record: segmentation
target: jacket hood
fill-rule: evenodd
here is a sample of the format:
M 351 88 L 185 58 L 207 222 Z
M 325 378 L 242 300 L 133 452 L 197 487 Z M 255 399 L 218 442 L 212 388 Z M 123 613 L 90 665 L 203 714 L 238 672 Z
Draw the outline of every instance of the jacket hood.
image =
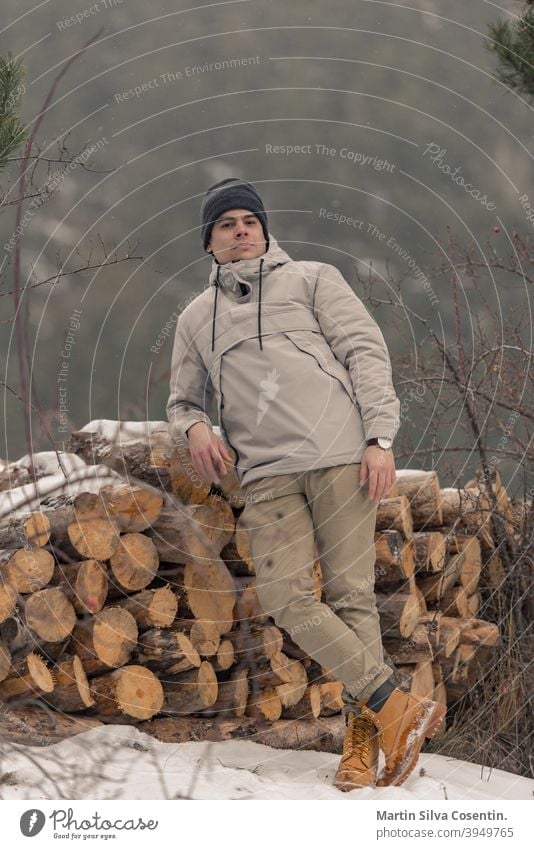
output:
M 258 301 L 258 336 L 260 349 L 263 349 L 261 334 L 261 307 L 263 278 L 266 273 L 279 266 L 291 261 L 291 257 L 280 246 L 269 231 L 269 248 L 260 256 L 255 258 L 239 260 L 223 264 L 219 263 L 213 258 L 209 281 L 209 285 L 215 288 L 212 324 L 212 352 L 214 348 L 216 315 L 218 293 L 220 288 L 226 289 L 241 297 L 249 294 L 253 286 L 257 284 L 259 288 Z
M 215 285 L 219 276 L 219 283 L 235 290 L 237 286 L 232 285 L 232 277 L 237 283 L 240 281 L 246 283 L 252 282 L 258 278 L 261 263 L 263 275 L 267 269 L 271 269 L 291 261 L 291 257 L 282 249 L 273 235 L 269 231 L 269 247 L 265 253 L 256 258 L 239 260 L 222 265 L 213 258 L 209 280 L 209 285 Z

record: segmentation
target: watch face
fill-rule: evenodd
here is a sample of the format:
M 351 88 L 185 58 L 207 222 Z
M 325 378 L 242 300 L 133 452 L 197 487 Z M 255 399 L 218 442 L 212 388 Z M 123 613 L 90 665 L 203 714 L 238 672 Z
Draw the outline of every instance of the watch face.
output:
M 388 438 L 384 438 L 378 437 L 378 445 L 382 448 L 387 450 L 387 449 L 391 448 L 392 442 L 392 440 Z

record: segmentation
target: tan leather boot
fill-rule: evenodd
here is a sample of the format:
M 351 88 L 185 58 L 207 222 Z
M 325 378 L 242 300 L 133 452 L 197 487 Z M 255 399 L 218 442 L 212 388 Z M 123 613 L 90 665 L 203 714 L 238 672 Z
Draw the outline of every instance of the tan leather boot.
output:
M 375 712 L 360 702 L 362 714 L 374 723 L 379 733 L 380 745 L 385 755 L 386 763 L 385 767 L 378 776 L 377 786 L 396 785 L 403 783 L 415 767 L 425 738 L 432 738 L 442 726 L 446 712 L 445 706 L 426 698 L 416 696 L 395 688 L 379 712 Z
M 378 764 L 379 744 L 377 730 L 373 722 L 367 717 L 360 716 L 349 710 L 347 717 L 347 728 L 344 739 L 343 752 L 334 782 L 336 788 L 343 791 L 350 791 L 354 789 L 364 787 L 375 783 Z

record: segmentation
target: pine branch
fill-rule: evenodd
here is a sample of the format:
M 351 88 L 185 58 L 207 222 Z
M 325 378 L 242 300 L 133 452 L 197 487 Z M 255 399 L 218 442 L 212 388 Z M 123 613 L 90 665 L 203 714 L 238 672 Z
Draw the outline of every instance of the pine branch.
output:
M 498 62 L 496 73 L 497 79 L 506 86 L 521 94 L 534 99 L 534 9 L 530 3 L 520 17 L 512 23 L 500 20 L 488 26 L 490 40 L 485 42 L 485 47 L 497 56 Z
M 24 140 L 27 134 L 16 113 L 17 108 L 24 89 L 23 81 L 24 73 L 23 65 L 20 59 L 16 59 L 9 53 L 7 59 L 0 56 L 0 171 L 6 167 L 10 155 Z

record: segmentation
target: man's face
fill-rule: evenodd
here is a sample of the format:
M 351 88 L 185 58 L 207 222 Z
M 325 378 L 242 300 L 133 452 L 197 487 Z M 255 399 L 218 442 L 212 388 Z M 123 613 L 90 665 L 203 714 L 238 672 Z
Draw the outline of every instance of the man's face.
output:
M 208 251 L 212 252 L 219 263 L 224 264 L 235 260 L 256 258 L 266 252 L 266 242 L 260 220 L 253 212 L 245 209 L 232 209 L 223 213 L 215 222 L 211 232 L 211 237 L 207 247 Z

